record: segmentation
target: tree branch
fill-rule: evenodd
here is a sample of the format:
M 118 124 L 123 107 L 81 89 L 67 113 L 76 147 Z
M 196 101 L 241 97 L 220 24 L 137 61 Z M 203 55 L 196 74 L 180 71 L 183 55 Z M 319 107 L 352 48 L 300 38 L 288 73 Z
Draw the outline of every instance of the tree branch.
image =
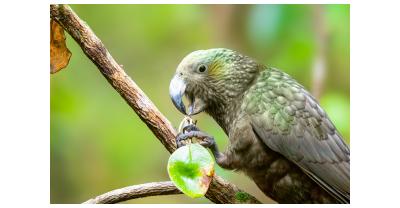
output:
M 84 204 L 111 204 L 138 198 L 146 197 L 150 196 L 165 195 L 182 194 L 171 181 L 166 181 L 164 182 L 155 182 L 137 185 L 130 186 L 114 190 L 103 194 L 84 202 Z
M 50 5 L 50 17 L 55 20 L 71 35 L 80 46 L 86 55 L 97 67 L 103 75 L 113 87 L 125 100 L 171 154 L 176 148 L 175 140 L 176 132 L 171 124 L 155 106 L 145 94 L 125 72 L 122 68 L 113 58 L 100 40 L 87 25 L 72 10 L 68 5 Z M 256 198 L 247 193 L 240 190 L 234 185 L 215 175 L 206 196 L 210 200 L 215 203 L 260 203 Z

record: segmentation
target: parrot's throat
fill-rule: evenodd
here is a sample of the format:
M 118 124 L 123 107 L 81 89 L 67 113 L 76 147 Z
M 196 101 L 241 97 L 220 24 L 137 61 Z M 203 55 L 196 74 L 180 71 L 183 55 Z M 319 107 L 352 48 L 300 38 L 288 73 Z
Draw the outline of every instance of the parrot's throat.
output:
M 229 132 L 233 122 L 237 116 L 235 112 L 239 112 L 237 108 L 239 107 L 238 104 L 241 103 L 239 99 L 238 98 L 237 102 L 227 101 L 229 100 L 222 101 L 222 100 L 215 102 L 210 102 L 210 105 L 205 109 L 206 113 L 210 115 L 219 125 L 225 132 L 228 136 L 228 132 Z

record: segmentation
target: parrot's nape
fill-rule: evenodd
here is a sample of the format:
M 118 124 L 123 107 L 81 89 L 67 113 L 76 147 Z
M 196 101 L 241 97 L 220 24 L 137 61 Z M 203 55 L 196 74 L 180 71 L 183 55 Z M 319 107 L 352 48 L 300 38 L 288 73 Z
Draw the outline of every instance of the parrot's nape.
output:
M 248 175 L 265 194 L 279 203 L 350 203 L 350 149 L 327 115 L 310 93 L 301 85 L 288 75 L 280 70 L 264 66 L 251 58 L 229 49 L 218 48 L 214 49 L 195 51 L 186 56 L 179 65 L 170 84 L 170 95 L 174 104 L 181 113 L 188 115 L 194 115 L 204 111 L 214 118 L 229 137 L 229 145 L 223 153 L 219 151 L 213 138 L 196 128 L 184 135 L 179 135 L 177 142 L 194 136 L 205 138 L 202 145 L 211 149 L 218 165 L 224 168 L 242 171 Z M 183 95 L 187 97 L 190 103 L 187 111 L 182 99 Z

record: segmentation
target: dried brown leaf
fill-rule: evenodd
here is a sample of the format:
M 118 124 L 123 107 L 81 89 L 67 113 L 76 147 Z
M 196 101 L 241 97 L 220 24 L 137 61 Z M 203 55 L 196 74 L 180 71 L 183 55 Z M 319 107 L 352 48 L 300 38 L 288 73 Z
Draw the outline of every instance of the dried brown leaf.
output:
M 50 73 L 55 73 L 66 67 L 68 64 L 71 56 L 71 52 L 68 49 L 66 45 L 64 30 L 57 22 L 51 19 L 50 24 Z

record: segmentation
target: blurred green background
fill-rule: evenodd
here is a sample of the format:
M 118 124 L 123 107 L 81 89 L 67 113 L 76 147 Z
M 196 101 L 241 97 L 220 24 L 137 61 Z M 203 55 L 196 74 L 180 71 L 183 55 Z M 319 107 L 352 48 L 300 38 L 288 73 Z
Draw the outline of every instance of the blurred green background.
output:
M 349 5 L 71 5 L 72 9 L 88 24 L 105 45 L 116 60 L 151 99 L 163 114 L 177 127 L 183 116 L 172 105 L 168 93 L 168 86 L 176 67 L 184 56 L 194 50 L 221 47 L 234 49 L 252 57 L 267 65 L 281 69 L 294 77 L 317 97 L 348 143 L 350 138 L 350 118 L 349 64 L 350 60 L 349 17 Z M 102 193 L 125 186 L 149 182 L 169 180 L 166 169 L 169 154 L 160 143 L 119 95 L 108 83 L 71 37 L 67 34 L 67 44 L 73 55 L 67 68 L 51 76 L 51 147 L 51 203 L 80 203 Z M 263 203 L 274 203 L 260 192 L 251 180 L 242 174 L 216 168 L 218 174 L 259 198 Z M 220 148 L 224 149 L 227 143 L 227 137 L 215 122 L 206 115 L 200 115 L 196 118 L 201 129 L 215 137 Z M 211 203 L 205 198 L 191 199 L 183 195 L 154 197 L 132 200 L 125 203 Z

